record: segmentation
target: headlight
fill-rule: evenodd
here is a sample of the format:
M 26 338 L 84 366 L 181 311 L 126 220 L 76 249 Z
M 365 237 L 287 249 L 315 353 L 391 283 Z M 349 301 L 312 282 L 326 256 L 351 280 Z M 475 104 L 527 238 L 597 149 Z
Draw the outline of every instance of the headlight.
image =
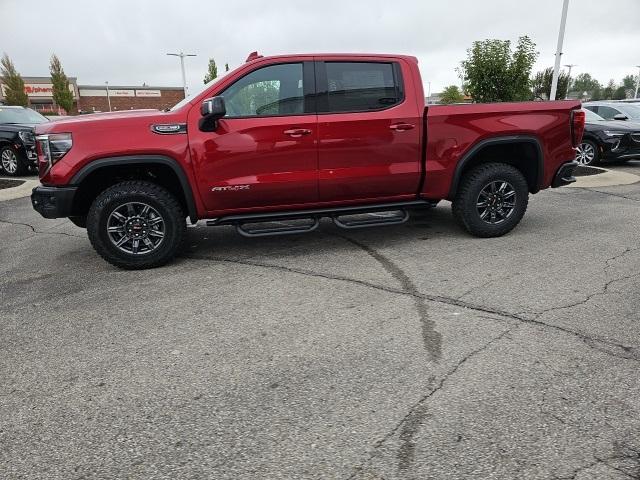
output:
M 31 145 L 35 144 L 35 136 L 33 132 L 29 131 L 20 131 L 19 130 L 18 135 L 22 142 L 26 145 Z
M 72 135 L 69 133 L 57 133 L 55 134 L 40 135 L 36 136 L 40 171 L 41 175 L 45 173 L 72 148 Z
M 608 136 L 611 137 L 620 137 L 624 136 L 626 132 L 618 131 L 605 130 L 603 133 Z

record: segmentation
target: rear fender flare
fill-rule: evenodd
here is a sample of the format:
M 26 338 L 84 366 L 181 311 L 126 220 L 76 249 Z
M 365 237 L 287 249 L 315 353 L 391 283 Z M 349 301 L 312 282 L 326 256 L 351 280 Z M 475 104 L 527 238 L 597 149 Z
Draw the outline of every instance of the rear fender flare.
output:
M 474 156 L 484 148 L 494 145 L 500 145 L 514 143 L 529 143 L 533 145 L 536 151 L 537 163 L 537 181 L 531 192 L 533 193 L 539 192 L 544 176 L 544 157 L 542 147 L 537 137 L 529 135 L 512 135 L 510 136 L 492 137 L 480 141 L 473 145 L 463 156 L 456 166 L 451 185 L 448 198 L 454 198 L 456 194 L 463 173 L 468 163 L 472 160 Z

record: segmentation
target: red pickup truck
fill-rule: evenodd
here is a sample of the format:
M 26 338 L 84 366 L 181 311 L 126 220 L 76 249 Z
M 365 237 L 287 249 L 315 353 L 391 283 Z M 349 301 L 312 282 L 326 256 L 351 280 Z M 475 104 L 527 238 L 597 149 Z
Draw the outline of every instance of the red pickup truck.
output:
M 585 120 L 578 101 L 426 106 L 417 58 L 398 55 L 321 54 L 262 57 L 253 52 L 244 65 L 205 86 L 202 91 L 182 101 L 167 111 L 145 110 L 93 114 L 39 125 L 36 130 L 41 185 L 33 190 L 32 206 L 46 218 L 69 217 L 75 224 L 87 228 L 90 241 L 103 258 L 121 268 L 145 268 L 163 265 L 176 254 L 186 234 L 186 216 L 193 223 L 204 219 L 208 225 L 234 225 L 243 236 L 259 236 L 314 231 L 322 217 L 330 217 L 339 228 L 354 228 L 406 222 L 411 207 L 430 206 L 443 199 L 452 201 L 454 218 L 471 234 L 483 237 L 501 236 L 515 227 L 526 211 L 529 193 L 573 182 L 575 147 L 580 143 Z

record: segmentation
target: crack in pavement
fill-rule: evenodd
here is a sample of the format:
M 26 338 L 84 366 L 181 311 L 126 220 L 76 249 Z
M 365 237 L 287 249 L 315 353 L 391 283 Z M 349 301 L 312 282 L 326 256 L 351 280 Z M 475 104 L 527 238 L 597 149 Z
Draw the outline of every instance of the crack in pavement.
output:
M 249 260 L 230 259 L 230 258 L 200 255 L 187 253 L 182 256 L 189 259 L 209 261 L 260 267 L 335 281 L 342 281 L 393 294 L 415 297 L 434 302 L 458 307 L 489 314 L 540 327 L 557 331 L 578 338 L 589 347 L 611 356 L 634 361 L 640 361 L 640 352 L 636 352 L 634 347 L 626 346 L 607 339 L 592 337 L 582 332 L 545 322 L 536 318 L 527 317 L 498 309 L 470 303 L 453 298 L 436 295 L 409 292 L 401 289 L 378 284 L 364 280 L 342 276 L 321 273 L 310 270 L 284 266 Z
M 480 347 L 470 352 L 458 362 L 438 381 L 437 385 L 424 395 L 412 406 L 407 414 L 389 431 L 373 445 L 372 451 L 366 459 L 354 468 L 354 472 L 349 475 L 346 480 L 353 480 L 371 460 L 376 457 L 378 449 L 398 432 L 401 444 L 397 454 L 399 470 L 407 470 L 414 461 L 415 447 L 414 438 L 427 415 L 426 403 L 436 393 L 444 388 L 447 381 L 454 374 L 466 363 L 506 336 L 511 331 L 516 330 L 520 326 L 514 326 L 505 330 Z M 436 379 L 431 377 L 430 382 Z
M 549 312 L 572 308 L 585 304 L 595 297 L 605 295 L 609 292 L 609 288 L 612 284 L 640 276 L 640 271 L 632 274 L 607 280 L 599 291 L 591 293 L 581 300 L 570 304 L 552 307 L 543 310 L 532 312 L 519 312 L 515 315 L 521 315 L 526 313 L 530 313 L 534 315 L 538 318 Z M 614 261 L 619 259 L 631 252 L 640 251 L 640 247 L 632 248 L 627 246 L 622 252 L 611 257 L 605 260 L 604 272 L 606 276 Z
M 22 226 L 30 228 L 34 234 L 55 235 L 62 235 L 70 237 L 81 238 L 85 238 L 84 236 L 72 234 L 64 232 L 56 232 L 36 230 L 35 227 L 29 224 L 25 223 L 9 221 L 4 219 L 0 219 L 0 223 L 3 223 L 11 225 Z M 55 228 L 55 226 L 54 226 L 50 228 Z
M 356 246 L 365 252 L 375 260 L 395 279 L 399 282 L 405 292 L 411 295 L 414 299 L 415 305 L 420 321 L 422 332 L 422 338 L 425 349 L 430 356 L 432 360 L 437 362 L 441 357 L 441 353 L 442 335 L 435 328 L 435 322 L 429 318 L 428 308 L 425 298 L 421 297 L 417 287 L 404 271 L 404 270 L 374 248 L 343 235 L 337 235 Z

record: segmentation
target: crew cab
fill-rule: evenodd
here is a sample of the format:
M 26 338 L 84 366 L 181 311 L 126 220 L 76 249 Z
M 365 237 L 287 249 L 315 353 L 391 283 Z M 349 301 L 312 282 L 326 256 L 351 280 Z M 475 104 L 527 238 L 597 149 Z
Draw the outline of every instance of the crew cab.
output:
M 575 155 L 584 129 L 584 114 L 578 101 L 425 106 L 423 86 L 416 57 L 398 55 L 314 54 L 262 57 L 253 52 L 242 66 L 208 84 L 198 93 L 185 99 L 167 111 L 145 110 L 85 115 L 36 127 L 41 185 L 32 191 L 32 206 L 46 218 L 68 217 L 77 225 L 87 228 L 89 239 L 102 258 L 119 267 L 132 269 L 159 266 L 170 260 L 179 250 L 186 233 L 186 217 L 193 223 L 204 219 L 208 225 L 235 225 L 239 233 L 249 237 L 314 231 L 322 217 L 329 217 L 341 229 L 404 223 L 412 207 L 428 207 L 443 199 L 451 201 L 454 216 L 469 233 L 482 237 L 501 236 L 514 228 L 525 214 L 529 194 L 574 182 Z

